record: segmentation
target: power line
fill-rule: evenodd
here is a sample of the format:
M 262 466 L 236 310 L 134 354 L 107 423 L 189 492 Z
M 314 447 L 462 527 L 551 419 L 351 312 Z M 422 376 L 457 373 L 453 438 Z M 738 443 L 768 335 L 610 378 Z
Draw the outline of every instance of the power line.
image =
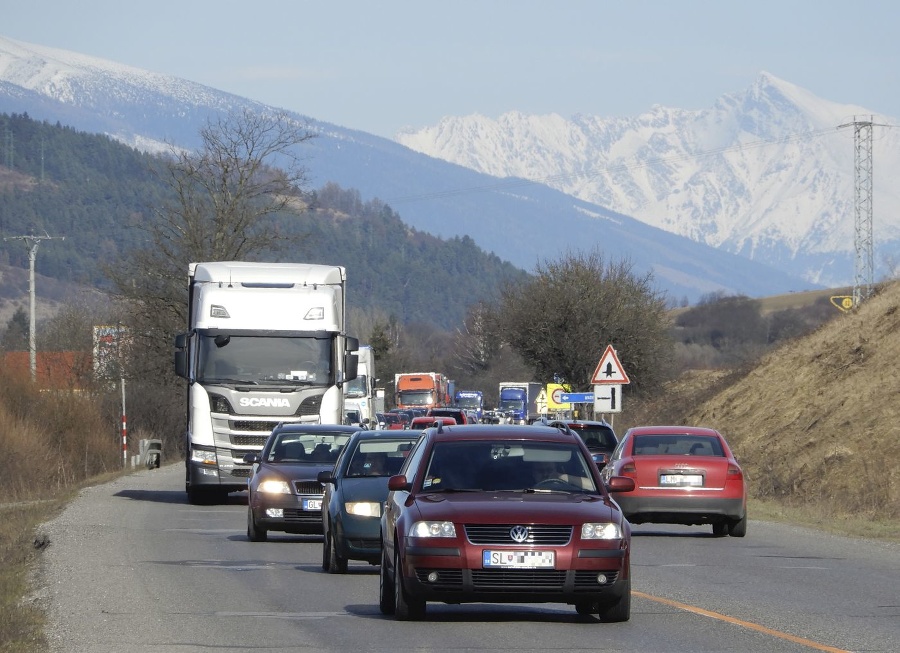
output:
M 59 237 L 52 237 L 45 233 L 46 235 L 40 236 L 31 235 L 4 237 L 4 240 L 21 240 L 29 246 L 29 288 L 30 306 L 29 339 L 30 369 L 32 382 L 36 382 L 36 341 L 35 318 L 35 305 L 36 301 L 35 290 L 35 263 L 38 247 L 41 240 L 59 239 L 64 240 L 65 236 Z

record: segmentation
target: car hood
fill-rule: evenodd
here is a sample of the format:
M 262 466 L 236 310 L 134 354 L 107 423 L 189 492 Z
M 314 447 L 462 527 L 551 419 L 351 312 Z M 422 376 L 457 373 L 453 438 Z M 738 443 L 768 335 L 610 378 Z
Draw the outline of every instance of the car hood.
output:
M 355 478 L 344 478 L 341 482 L 340 493 L 344 501 L 376 501 L 382 503 L 387 499 L 388 493 L 388 476 L 383 477 Z
M 432 520 L 448 520 L 460 523 L 503 523 L 518 522 L 556 524 L 580 523 L 592 521 L 611 521 L 620 524 L 622 517 L 617 505 L 597 495 L 552 493 L 499 492 L 495 493 L 429 493 L 417 495 L 415 502 L 421 519 Z
M 261 463 L 256 475 L 263 475 L 266 477 L 278 476 L 282 478 L 298 481 L 305 481 L 316 480 L 319 472 L 333 470 L 334 463 Z

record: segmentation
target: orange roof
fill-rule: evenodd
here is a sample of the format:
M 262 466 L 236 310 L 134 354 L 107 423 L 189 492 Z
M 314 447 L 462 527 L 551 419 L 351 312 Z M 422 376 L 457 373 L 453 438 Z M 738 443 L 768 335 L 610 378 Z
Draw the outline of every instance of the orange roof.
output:
M 81 381 L 93 373 L 90 353 L 69 351 L 57 352 L 40 352 L 36 353 L 36 362 L 35 369 L 37 385 L 43 389 L 52 389 L 56 390 L 77 388 L 81 385 Z M 30 354 L 26 351 L 15 351 L 3 353 L 3 368 L 5 373 L 26 379 L 30 374 Z

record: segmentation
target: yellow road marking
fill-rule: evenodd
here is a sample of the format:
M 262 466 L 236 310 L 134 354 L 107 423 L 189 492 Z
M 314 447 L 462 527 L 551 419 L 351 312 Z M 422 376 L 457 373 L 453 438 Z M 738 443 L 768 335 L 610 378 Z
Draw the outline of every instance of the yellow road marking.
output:
M 683 610 L 704 616 L 720 620 L 737 625 L 775 637 L 783 639 L 815 649 L 829 653 L 850 653 L 849 651 L 825 645 L 811 640 L 768 628 L 764 626 L 686 604 L 632 590 L 632 595 L 671 606 Z

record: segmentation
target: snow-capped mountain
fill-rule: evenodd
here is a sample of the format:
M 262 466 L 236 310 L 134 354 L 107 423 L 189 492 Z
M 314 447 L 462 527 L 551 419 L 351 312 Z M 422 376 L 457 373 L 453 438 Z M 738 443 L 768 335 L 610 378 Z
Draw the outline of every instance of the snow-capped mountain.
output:
M 412 227 L 444 238 L 468 236 L 482 249 L 529 271 L 538 263 L 569 253 L 599 248 L 608 260 L 628 259 L 637 273 L 652 273 L 657 286 L 675 300 L 695 300 L 707 293 L 719 291 L 756 297 L 812 288 L 816 285 L 796 275 L 790 267 L 764 264 L 656 227 L 610 209 L 529 180 L 500 180 L 469 168 L 416 152 L 391 140 L 336 126 L 295 112 L 287 112 L 318 136 L 303 145 L 311 187 L 317 188 L 330 181 L 359 191 L 363 200 L 379 199 L 392 207 Z M 33 119 L 56 122 L 84 131 L 107 134 L 133 146 L 150 151 L 171 145 L 188 148 L 197 146 L 199 130 L 210 119 L 225 112 L 247 109 L 264 113 L 277 109 L 188 81 L 70 52 L 0 37 L 0 113 L 26 113 Z M 852 279 L 852 257 L 846 275 Z
M 434 126 L 397 135 L 397 141 L 415 150 L 498 177 L 529 178 L 667 231 L 771 265 L 782 267 L 825 285 L 840 285 L 852 280 L 855 237 L 855 120 L 873 121 L 874 237 L 877 265 L 896 260 L 900 235 L 900 190 L 893 181 L 900 172 L 900 132 L 888 128 L 895 121 L 858 106 L 835 104 L 763 71 L 748 90 L 723 96 L 711 109 L 691 111 L 656 106 L 642 116 L 618 118 L 578 115 L 568 119 L 555 114 L 539 116 L 510 112 L 494 120 L 478 115 L 446 118 Z

